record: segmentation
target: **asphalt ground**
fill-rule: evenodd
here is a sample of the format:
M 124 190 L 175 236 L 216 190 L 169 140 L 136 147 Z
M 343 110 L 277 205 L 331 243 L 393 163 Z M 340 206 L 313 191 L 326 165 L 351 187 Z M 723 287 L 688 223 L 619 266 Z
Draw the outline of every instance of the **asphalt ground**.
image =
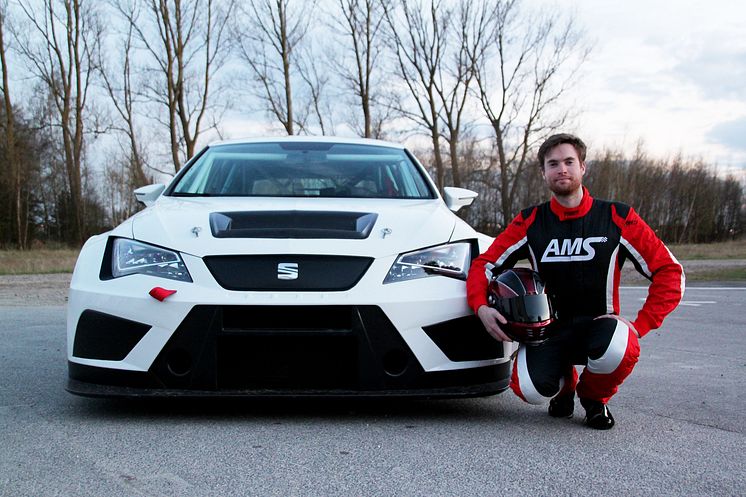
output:
M 544 408 L 526 405 L 509 392 L 481 399 L 427 401 L 275 401 L 197 400 L 138 401 L 87 399 L 68 394 L 63 388 L 66 375 L 65 306 L 0 306 L 0 495 L 7 496 L 150 496 L 261 495 L 361 496 L 595 495 L 729 495 L 746 495 L 745 416 L 746 344 L 745 289 L 708 283 L 706 287 L 689 287 L 683 303 L 658 330 L 643 338 L 641 361 L 609 405 L 618 424 L 606 433 L 584 427 L 579 404 L 572 420 L 549 418 Z M 645 288 L 622 288 L 623 314 L 631 317 L 640 306 Z

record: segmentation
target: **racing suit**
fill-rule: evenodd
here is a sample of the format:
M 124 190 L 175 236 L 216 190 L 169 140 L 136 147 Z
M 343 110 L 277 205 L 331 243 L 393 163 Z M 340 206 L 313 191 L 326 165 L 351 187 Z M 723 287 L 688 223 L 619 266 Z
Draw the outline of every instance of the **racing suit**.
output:
M 473 261 L 467 280 L 467 299 L 474 312 L 487 303 L 488 275 L 484 270 L 487 263 L 495 264 L 494 273 L 513 266 L 518 260 L 527 259 L 544 280 L 558 316 L 546 342 L 537 346 L 520 346 L 513 368 L 511 389 L 525 401 L 536 404 L 545 402 L 559 393 L 565 394 L 576 390 L 579 397 L 605 403 L 616 393 L 618 387 L 631 372 L 639 356 L 638 336 L 623 322 L 611 317 L 598 318 L 607 314 L 619 315 L 620 269 L 628 258 L 639 272 L 651 280 L 647 298 L 632 324 L 640 337 L 660 326 L 664 318 L 677 306 L 683 295 L 685 280 L 682 267 L 663 243 L 633 209 L 625 204 L 594 199 L 584 187 L 582 201 L 577 208 L 566 209 L 553 198 L 549 202 L 523 210 L 495 240 L 488 250 Z M 578 382 L 575 364 L 586 365 Z

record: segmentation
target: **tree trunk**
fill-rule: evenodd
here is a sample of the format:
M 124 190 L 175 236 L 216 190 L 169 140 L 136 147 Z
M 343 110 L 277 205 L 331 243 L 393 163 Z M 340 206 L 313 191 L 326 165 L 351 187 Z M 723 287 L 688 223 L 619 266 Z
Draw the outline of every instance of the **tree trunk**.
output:
M 13 194 L 14 224 L 13 231 L 15 232 L 18 248 L 22 250 L 26 248 L 27 240 L 24 225 L 24 211 L 22 197 L 22 170 L 16 145 L 15 128 L 15 118 L 10 95 L 8 69 L 6 58 L 4 38 L 4 31 L 5 13 L 0 9 L 0 62 L 2 70 L 2 76 L 5 117 L 5 133 L 8 167 L 12 181 Z

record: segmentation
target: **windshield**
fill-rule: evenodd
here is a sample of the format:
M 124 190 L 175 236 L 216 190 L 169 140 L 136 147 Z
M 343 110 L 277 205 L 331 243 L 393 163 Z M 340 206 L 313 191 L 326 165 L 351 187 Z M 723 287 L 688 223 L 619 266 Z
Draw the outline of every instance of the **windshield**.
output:
M 392 198 L 412 199 L 435 198 L 421 171 L 402 149 L 368 145 L 302 142 L 263 143 L 220 145 L 208 148 L 177 181 L 170 194 L 176 196 L 246 196 Z

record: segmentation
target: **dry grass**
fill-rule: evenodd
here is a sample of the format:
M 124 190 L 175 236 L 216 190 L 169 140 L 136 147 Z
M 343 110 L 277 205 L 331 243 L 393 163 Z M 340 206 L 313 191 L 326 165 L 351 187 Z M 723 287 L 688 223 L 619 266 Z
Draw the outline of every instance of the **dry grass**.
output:
M 669 245 L 670 249 L 679 260 L 694 260 L 717 259 L 746 259 L 746 238 L 739 240 L 708 244 L 691 244 Z
M 736 267 L 734 268 L 710 269 L 699 271 L 686 272 L 686 277 L 687 281 L 742 281 L 746 280 L 746 267 Z
M 79 251 L 78 249 L 35 249 L 26 251 L 14 250 L 0 250 L 0 275 L 35 274 L 66 273 L 72 273 Z

